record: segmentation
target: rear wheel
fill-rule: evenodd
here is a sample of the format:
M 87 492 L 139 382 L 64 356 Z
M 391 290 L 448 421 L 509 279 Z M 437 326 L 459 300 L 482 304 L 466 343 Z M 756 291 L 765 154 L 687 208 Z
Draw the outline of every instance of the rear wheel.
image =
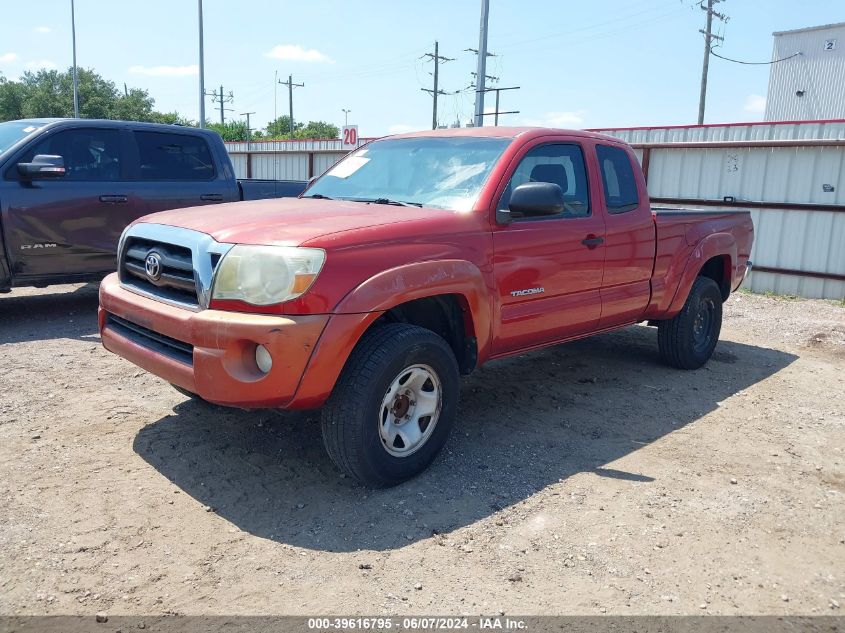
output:
M 661 358 L 669 365 L 682 369 L 696 369 L 704 365 L 713 353 L 719 337 L 722 319 L 722 297 L 718 284 L 712 279 L 705 277 L 698 277 L 693 284 L 688 297 L 681 311 L 672 319 L 660 321 L 658 325 L 658 345 Z
M 322 430 L 324 445 L 333 462 L 345 473 L 367 486 L 384 487 L 399 484 L 426 469 L 445 444 L 456 416 L 459 391 L 459 369 L 452 350 L 443 338 L 424 328 L 402 324 L 388 324 L 367 332 L 353 351 L 322 413 Z

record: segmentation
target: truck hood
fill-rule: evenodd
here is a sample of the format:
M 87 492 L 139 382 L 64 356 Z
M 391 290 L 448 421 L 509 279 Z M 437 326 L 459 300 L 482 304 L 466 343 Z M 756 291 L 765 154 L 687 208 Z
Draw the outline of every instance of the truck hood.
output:
M 335 233 L 383 225 L 454 215 L 454 211 L 410 206 L 405 207 L 335 200 L 281 198 L 176 209 L 145 216 L 139 221 L 181 227 L 209 234 L 218 242 L 267 245 L 282 245 L 297 246 L 319 237 Z

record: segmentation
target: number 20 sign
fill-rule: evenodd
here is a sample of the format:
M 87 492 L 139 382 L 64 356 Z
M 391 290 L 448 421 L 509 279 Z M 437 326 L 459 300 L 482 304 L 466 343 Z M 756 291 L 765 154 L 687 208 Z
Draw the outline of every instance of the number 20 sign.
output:
M 342 127 L 342 148 L 344 149 L 351 150 L 357 148 L 358 144 L 358 125 L 350 125 Z

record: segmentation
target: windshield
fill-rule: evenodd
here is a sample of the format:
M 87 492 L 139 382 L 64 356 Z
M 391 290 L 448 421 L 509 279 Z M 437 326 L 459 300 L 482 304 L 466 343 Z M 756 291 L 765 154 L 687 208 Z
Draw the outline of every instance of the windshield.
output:
M 415 138 L 386 139 L 373 142 L 348 156 L 332 168 L 306 191 L 305 196 L 326 197 L 334 199 L 404 203 L 464 211 L 472 208 L 489 173 L 510 140 L 501 138 L 447 137 L 421 137 Z
M 43 127 L 45 123 L 37 121 L 32 121 L 20 120 L 0 123 L 0 154 L 23 138 Z

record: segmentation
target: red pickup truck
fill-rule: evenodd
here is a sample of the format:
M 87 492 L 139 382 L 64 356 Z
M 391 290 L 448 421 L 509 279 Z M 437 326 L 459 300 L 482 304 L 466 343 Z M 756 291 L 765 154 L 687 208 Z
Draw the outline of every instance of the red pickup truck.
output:
M 744 281 L 754 231 L 749 213 L 650 208 L 645 180 L 632 149 L 617 139 L 592 133 L 549 129 L 493 127 L 405 134 L 374 141 L 347 156 L 309 187 L 299 199 L 257 201 L 169 211 L 144 217 L 125 230 L 119 248 L 119 269 L 101 284 L 99 324 L 104 346 L 189 393 L 216 404 L 245 408 L 322 408 L 322 432 L 327 453 L 342 471 L 370 486 L 399 484 L 426 468 L 442 448 L 458 414 L 459 376 L 491 360 L 643 322 L 657 326 L 660 357 L 675 368 L 696 369 L 708 361 L 719 338 L 723 301 Z

